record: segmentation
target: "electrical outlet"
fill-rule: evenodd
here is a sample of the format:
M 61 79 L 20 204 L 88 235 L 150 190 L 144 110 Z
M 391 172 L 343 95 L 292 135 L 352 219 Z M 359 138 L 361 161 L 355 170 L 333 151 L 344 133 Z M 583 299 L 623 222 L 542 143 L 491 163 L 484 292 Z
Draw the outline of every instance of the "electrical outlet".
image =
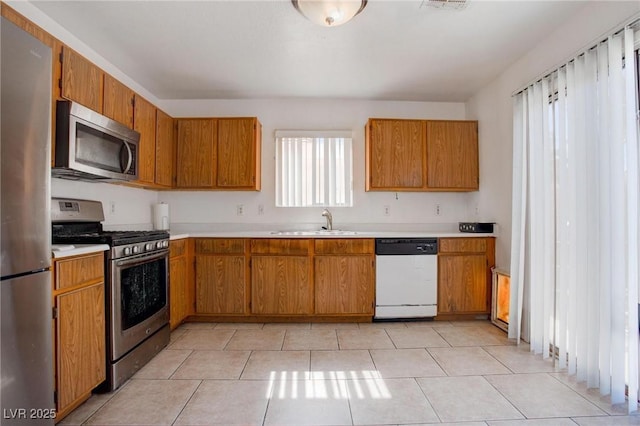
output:
M 244 214 L 244 208 L 243 204 L 238 204 L 236 207 L 236 212 L 237 216 L 243 216 Z
M 258 207 L 258 215 L 264 215 L 264 206 L 263 204 L 259 204 Z
M 110 201 L 110 212 L 111 214 L 115 214 L 116 210 L 116 205 L 115 201 Z
M 441 214 L 441 206 L 440 204 L 436 204 L 435 209 L 435 214 L 436 216 L 440 216 Z
M 476 218 L 479 216 L 479 206 L 477 205 L 476 204 L 474 213 Z
M 390 206 L 388 205 L 384 205 L 384 216 L 390 216 Z

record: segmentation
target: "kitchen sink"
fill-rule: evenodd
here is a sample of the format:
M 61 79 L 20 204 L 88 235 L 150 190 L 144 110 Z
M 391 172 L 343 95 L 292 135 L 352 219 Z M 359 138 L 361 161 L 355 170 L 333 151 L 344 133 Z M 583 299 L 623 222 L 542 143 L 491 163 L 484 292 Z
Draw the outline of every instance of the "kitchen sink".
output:
M 354 231 L 338 230 L 327 230 L 305 231 L 295 231 L 284 230 L 280 231 L 272 231 L 271 233 L 272 235 L 291 236 L 314 236 L 333 235 L 338 236 L 351 235 L 355 235 L 358 233 Z

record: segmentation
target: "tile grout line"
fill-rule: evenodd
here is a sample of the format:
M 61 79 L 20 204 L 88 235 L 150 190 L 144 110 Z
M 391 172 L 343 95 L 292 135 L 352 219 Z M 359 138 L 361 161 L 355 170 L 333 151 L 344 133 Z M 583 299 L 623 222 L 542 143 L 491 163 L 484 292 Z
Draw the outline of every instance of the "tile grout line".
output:
M 98 412 L 101 409 L 109 402 L 126 386 L 131 382 L 131 378 L 126 380 L 126 382 L 114 391 L 113 390 L 113 395 L 112 395 L 102 404 L 88 416 L 85 420 L 81 422 L 82 425 L 86 425 L 90 424 L 88 423 Z
M 175 424 L 180 416 L 183 412 L 186 407 L 192 399 L 204 382 L 204 378 L 198 381 L 200 382 L 195 388 L 187 400 L 174 419 L 171 423 L 171 425 L 175 425 Z
M 222 351 L 226 351 L 229 344 L 235 336 L 237 331 L 238 331 L 237 329 L 233 329 L 233 333 L 231 335 L 229 339 L 225 344 L 222 349 Z
M 249 352 L 249 356 L 248 356 L 240 373 L 237 380 L 242 380 L 242 376 L 247 367 L 249 361 L 254 352 L 254 350 L 250 350 Z
M 503 366 L 513 374 L 519 374 L 504 363 L 503 362 L 488 351 L 486 350 L 484 346 L 479 346 L 483 351 L 485 353 L 489 355 L 490 357 Z
M 574 393 L 591 405 L 603 413 L 604 416 L 611 417 L 611 414 L 610 414 L 602 409 L 597 405 L 590 400 L 584 395 L 571 387 L 566 383 L 562 381 L 558 378 L 551 374 L 547 372 L 543 373 L 555 380 Z
M 189 349 L 190 352 L 185 358 L 176 368 L 170 375 L 167 379 L 168 380 L 173 380 L 172 378 L 176 373 L 184 364 L 196 351 L 192 349 Z
M 440 423 L 444 423 L 440 415 L 426 393 L 422 387 L 418 382 L 418 378 L 417 377 L 413 377 L 413 379 L 416 384 L 420 390 L 422 394 L 437 417 Z
M 449 374 L 449 373 L 444 367 L 438 360 L 436 356 L 435 357 L 433 353 L 431 353 L 428 347 L 423 348 L 426 350 L 429 355 L 443 372 L 445 373 L 445 377 L 456 377 Z M 433 348 L 436 349 L 438 348 Z
M 385 327 L 384 329 L 382 329 L 386 332 L 384 333 L 388 336 L 387 337 L 391 342 L 395 350 L 399 349 L 396 344 L 395 342 L 389 333 L 389 329 L 388 331 Z M 405 325 L 405 329 L 407 328 Z
M 522 415 L 523 419 L 528 420 L 529 418 L 517 407 L 513 401 L 512 401 L 505 395 L 492 383 L 487 379 L 486 375 L 481 375 L 477 377 L 482 377 L 489 385 L 490 386 L 494 389 L 495 389 L 498 394 L 513 407 L 516 411 Z M 514 373 L 510 374 L 506 374 L 492 375 L 490 376 L 508 376 L 516 374 Z

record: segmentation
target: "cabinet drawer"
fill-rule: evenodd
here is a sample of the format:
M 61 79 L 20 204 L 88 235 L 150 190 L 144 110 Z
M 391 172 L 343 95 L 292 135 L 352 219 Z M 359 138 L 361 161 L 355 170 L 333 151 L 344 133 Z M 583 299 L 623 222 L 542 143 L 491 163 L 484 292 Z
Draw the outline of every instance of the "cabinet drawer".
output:
M 56 290 L 60 290 L 77 286 L 86 283 L 91 283 L 104 280 L 104 256 L 101 251 L 99 254 L 94 254 L 87 256 L 74 258 L 66 260 L 59 260 L 55 262 L 55 286 Z
M 170 241 L 170 256 L 171 258 L 181 256 L 185 254 L 186 252 L 186 246 L 187 240 L 185 239 L 181 239 L 183 240 L 178 240 Z
M 316 239 L 314 242 L 315 253 L 320 254 L 373 254 L 375 245 L 373 239 Z
M 439 253 L 484 253 L 487 249 L 487 240 L 484 238 L 441 238 L 439 241 Z
M 244 239 L 219 239 L 197 239 L 195 242 L 195 250 L 196 254 L 240 254 L 244 253 Z
M 309 252 L 310 244 L 310 240 L 306 239 L 255 239 L 251 241 L 251 253 L 256 254 L 278 254 L 301 255 L 307 255 Z

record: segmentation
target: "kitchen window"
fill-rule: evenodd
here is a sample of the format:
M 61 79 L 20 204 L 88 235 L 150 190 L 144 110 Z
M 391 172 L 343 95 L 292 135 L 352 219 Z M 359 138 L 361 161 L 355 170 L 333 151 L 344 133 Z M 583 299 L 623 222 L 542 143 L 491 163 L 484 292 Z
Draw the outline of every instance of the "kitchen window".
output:
M 352 184 L 352 142 L 351 131 L 276 131 L 276 207 L 347 207 L 353 205 Z

